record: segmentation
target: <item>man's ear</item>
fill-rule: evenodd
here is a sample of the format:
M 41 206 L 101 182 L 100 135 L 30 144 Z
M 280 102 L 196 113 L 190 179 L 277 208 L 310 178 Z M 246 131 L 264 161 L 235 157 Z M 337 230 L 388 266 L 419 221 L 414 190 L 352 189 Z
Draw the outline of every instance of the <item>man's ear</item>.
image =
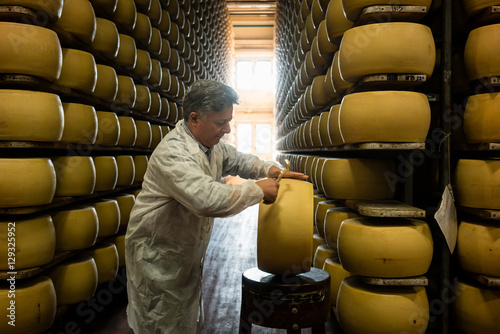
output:
M 189 119 L 190 123 L 194 125 L 197 124 L 200 118 L 200 115 L 194 112 L 191 112 L 189 116 Z

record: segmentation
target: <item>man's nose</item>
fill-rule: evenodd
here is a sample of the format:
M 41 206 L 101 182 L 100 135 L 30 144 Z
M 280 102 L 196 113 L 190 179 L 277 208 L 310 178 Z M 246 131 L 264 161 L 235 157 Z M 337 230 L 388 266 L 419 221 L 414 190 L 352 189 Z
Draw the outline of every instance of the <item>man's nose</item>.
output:
M 223 132 L 227 134 L 229 134 L 231 131 L 230 124 L 228 123 L 226 123 L 223 128 Z

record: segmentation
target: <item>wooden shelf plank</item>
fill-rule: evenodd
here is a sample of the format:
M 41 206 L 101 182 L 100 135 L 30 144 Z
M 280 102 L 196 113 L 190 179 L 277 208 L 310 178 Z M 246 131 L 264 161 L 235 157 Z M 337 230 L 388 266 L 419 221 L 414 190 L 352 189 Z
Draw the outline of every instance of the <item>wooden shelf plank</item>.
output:
M 461 206 L 457 206 L 457 209 L 464 212 L 470 213 L 481 218 L 499 220 L 500 218 L 500 210 L 486 209 L 477 208 L 473 208 Z
M 372 150 L 377 150 L 396 151 L 400 150 L 404 151 L 409 150 L 425 150 L 425 143 L 391 143 L 373 142 L 371 143 L 367 143 L 347 144 L 336 146 L 325 147 L 309 148 L 303 148 L 291 150 L 285 150 L 279 151 L 284 153 L 293 152 L 319 152 L 317 151 L 326 152 L 361 151 Z
M 17 279 L 25 279 L 37 275 L 43 271 L 69 258 L 75 254 L 70 251 L 65 251 L 63 252 L 56 252 L 52 260 L 48 264 L 38 267 L 12 271 L 0 271 L 0 280 L 5 280 L 13 275 Z
M 356 25 L 362 25 L 370 23 L 376 23 L 381 22 L 381 18 L 385 22 L 389 16 L 392 21 L 417 22 L 421 20 L 428 12 L 428 6 L 396 5 L 375 5 L 364 8 L 361 13 L 360 17 L 356 23 Z
M 425 210 L 417 208 L 395 200 L 382 200 L 378 201 L 364 200 L 346 200 L 346 205 L 360 214 L 364 216 L 375 217 L 390 217 L 413 218 L 424 218 L 426 214 Z
M 95 151 L 110 151 L 123 152 L 130 151 L 128 152 L 147 153 L 152 153 L 154 149 L 150 148 L 117 146 L 106 146 L 86 144 L 71 143 L 59 142 L 45 142 L 23 141 L 0 141 L 0 148 L 27 149 L 47 149 L 64 150 L 77 152 L 82 151 L 86 152 Z
M 389 278 L 367 277 L 361 277 L 361 280 L 365 283 L 372 285 L 387 286 L 428 286 L 428 279 L 424 276 L 416 276 L 418 277 L 398 278 Z
M 491 287 L 498 288 L 500 287 L 500 277 L 495 277 L 486 275 L 471 273 L 469 272 L 466 274 L 478 282 L 487 287 Z

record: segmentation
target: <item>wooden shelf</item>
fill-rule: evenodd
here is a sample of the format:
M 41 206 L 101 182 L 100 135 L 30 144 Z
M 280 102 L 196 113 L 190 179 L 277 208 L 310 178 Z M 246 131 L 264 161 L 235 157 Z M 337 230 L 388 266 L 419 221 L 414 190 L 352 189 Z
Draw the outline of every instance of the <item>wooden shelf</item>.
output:
M 465 146 L 465 150 L 468 151 L 500 151 L 500 143 L 480 143 L 478 144 L 468 144 Z
M 473 208 L 461 206 L 457 206 L 457 210 L 465 212 L 470 213 L 480 218 L 498 220 L 500 220 L 500 210 L 489 209 Z
M 13 275 L 17 279 L 25 279 L 37 275 L 43 271 L 55 265 L 60 263 L 74 255 L 74 252 L 68 251 L 62 252 L 56 252 L 52 260 L 48 264 L 38 267 L 12 271 L 0 271 L 0 280 L 5 280 Z
M 45 142 L 23 141 L 0 141 L 0 148 L 25 149 L 36 149 L 59 150 L 64 150 L 67 152 L 78 152 L 82 151 L 87 153 L 91 151 L 109 151 L 118 153 L 125 152 L 131 152 L 151 154 L 154 150 L 153 148 L 114 146 L 104 146 L 88 144 L 69 143 L 61 142 Z
M 395 200 L 381 200 L 377 201 L 371 200 L 346 200 L 346 205 L 353 210 L 364 216 L 373 217 L 388 217 L 411 218 L 425 218 L 426 214 L 426 211 Z
M 309 148 L 304 148 L 288 150 L 278 150 L 283 153 L 318 152 L 331 152 L 354 151 L 379 150 L 394 151 L 403 150 L 401 151 L 414 150 L 425 150 L 425 143 L 386 143 L 374 142 L 372 143 L 367 143 L 347 144 L 336 146 L 327 147 Z
M 418 277 L 396 278 L 388 278 L 366 277 L 361 277 L 361 280 L 365 283 L 372 285 L 385 286 L 428 286 L 428 279 L 424 276 L 416 276 Z
M 373 5 L 363 9 L 357 22 L 356 21 L 356 26 L 372 23 L 386 22 L 389 17 L 391 22 L 397 21 L 412 22 L 418 22 L 426 16 L 428 12 L 428 6 L 397 5 Z
M 500 277 L 495 277 L 486 275 L 478 274 L 467 272 L 467 275 L 476 281 L 487 287 L 499 288 L 500 286 Z

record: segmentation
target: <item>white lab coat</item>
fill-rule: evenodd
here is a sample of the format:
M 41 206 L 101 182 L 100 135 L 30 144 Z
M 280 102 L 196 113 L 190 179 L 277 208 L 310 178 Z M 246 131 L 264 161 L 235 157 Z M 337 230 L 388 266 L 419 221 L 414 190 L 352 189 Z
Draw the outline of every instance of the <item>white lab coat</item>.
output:
M 239 175 L 244 178 L 254 179 L 267 177 L 272 163 L 263 161 L 253 156 L 239 152 L 233 147 L 221 141 L 212 151 L 210 163 L 198 144 L 184 129 L 180 122 L 161 142 L 151 156 L 140 192 L 130 218 L 125 239 L 129 305 L 127 309 L 129 324 L 136 334 L 195 333 L 201 328 L 203 321 L 201 298 L 201 280 L 204 258 L 212 230 L 213 217 L 223 217 L 236 214 L 248 207 L 256 204 L 263 199 L 263 192 L 252 180 L 239 185 L 227 185 L 220 182 L 222 176 Z

